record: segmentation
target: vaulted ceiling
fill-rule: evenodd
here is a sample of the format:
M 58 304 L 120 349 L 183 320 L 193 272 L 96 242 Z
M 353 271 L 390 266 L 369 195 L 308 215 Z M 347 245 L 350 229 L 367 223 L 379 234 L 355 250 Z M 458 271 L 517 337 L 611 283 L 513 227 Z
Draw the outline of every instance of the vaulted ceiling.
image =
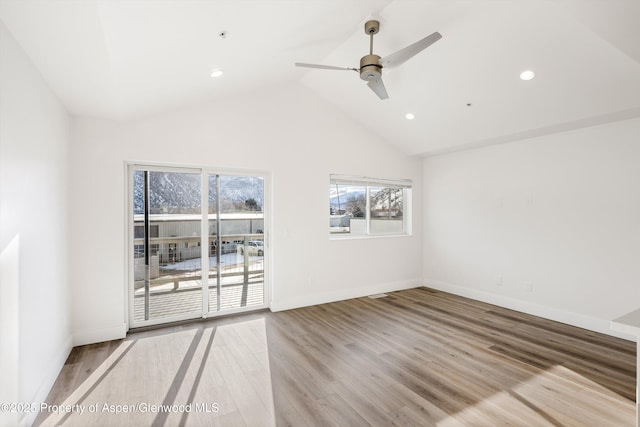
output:
M 640 0 L 433 0 L 57 0 L 0 0 L 0 18 L 72 114 L 113 119 L 131 119 L 212 100 L 248 94 L 261 88 L 287 84 L 301 84 L 314 91 L 345 114 L 410 155 L 425 155 L 486 145 L 640 116 Z M 374 52 L 384 57 L 438 30 L 444 38 L 398 68 L 383 70 L 383 77 L 390 99 L 380 101 L 355 72 L 295 68 L 293 62 L 307 62 L 358 68 L 360 57 L 368 53 L 370 43 L 363 24 L 373 17 L 382 24 L 374 40 Z M 523 82 L 518 75 L 528 68 L 536 73 L 535 79 Z M 209 76 L 213 68 L 222 68 L 226 74 L 216 80 Z M 404 118 L 409 111 L 415 115 L 414 121 Z

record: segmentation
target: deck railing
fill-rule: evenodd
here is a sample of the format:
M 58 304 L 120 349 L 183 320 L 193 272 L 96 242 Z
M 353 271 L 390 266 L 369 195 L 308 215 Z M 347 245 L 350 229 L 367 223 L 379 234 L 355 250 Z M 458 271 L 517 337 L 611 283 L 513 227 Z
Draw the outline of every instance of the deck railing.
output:
M 201 280 L 202 256 L 200 236 L 153 237 L 149 239 L 150 249 L 150 292 L 165 292 L 176 291 L 187 286 Z M 220 236 L 220 255 L 218 255 L 218 246 L 216 236 L 208 236 L 209 272 L 207 276 L 210 287 L 215 287 L 218 277 L 217 262 L 220 258 L 220 285 L 224 286 L 224 282 L 238 284 L 230 278 L 242 276 L 244 283 L 263 281 L 264 275 L 264 245 L 259 243 L 264 241 L 264 234 L 232 234 Z M 135 290 L 144 289 L 144 265 L 143 246 L 144 239 L 136 238 L 133 243 L 136 256 L 134 260 L 134 286 Z M 162 286 L 173 283 L 173 287 Z M 213 278 L 215 284 L 210 284 Z

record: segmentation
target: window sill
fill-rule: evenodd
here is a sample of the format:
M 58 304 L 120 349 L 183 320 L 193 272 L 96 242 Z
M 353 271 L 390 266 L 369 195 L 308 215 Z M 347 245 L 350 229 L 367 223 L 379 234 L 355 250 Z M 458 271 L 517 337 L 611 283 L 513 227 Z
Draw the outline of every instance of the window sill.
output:
M 405 233 L 401 234 L 388 234 L 366 235 L 330 235 L 328 239 L 332 241 L 349 240 L 364 240 L 368 239 L 403 238 L 412 237 L 412 234 Z

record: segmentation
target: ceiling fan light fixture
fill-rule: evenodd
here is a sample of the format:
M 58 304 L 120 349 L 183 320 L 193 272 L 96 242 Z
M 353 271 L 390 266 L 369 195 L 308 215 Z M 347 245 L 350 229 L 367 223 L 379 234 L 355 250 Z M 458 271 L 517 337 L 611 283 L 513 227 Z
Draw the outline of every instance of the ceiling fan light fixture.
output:
M 225 72 L 221 69 L 213 69 L 210 75 L 211 75 L 212 78 L 216 78 L 221 77 L 224 73 Z
M 535 77 L 535 72 L 531 70 L 524 70 L 520 75 L 520 79 L 524 81 L 528 81 L 534 79 Z

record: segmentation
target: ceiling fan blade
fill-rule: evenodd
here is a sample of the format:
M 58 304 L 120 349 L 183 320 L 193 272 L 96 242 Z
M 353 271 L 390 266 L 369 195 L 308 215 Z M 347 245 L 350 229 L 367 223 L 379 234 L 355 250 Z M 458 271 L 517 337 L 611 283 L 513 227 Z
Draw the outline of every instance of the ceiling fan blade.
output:
M 331 70 L 353 70 L 357 71 L 358 70 L 354 68 L 340 67 L 332 66 L 316 64 L 300 63 L 295 62 L 295 66 L 300 67 Z
M 387 95 L 386 89 L 382 80 L 380 76 L 378 78 L 368 81 L 367 86 L 372 89 L 379 98 L 383 100 L 389 98 L 388 93 Z
M 400 50 L 381 59 L 380 60 L 380 64 L 384 67 L 389 68 L 400 65 L 437 41 L 443 37 L 439 32 L 435 32 L 430 35 Z

